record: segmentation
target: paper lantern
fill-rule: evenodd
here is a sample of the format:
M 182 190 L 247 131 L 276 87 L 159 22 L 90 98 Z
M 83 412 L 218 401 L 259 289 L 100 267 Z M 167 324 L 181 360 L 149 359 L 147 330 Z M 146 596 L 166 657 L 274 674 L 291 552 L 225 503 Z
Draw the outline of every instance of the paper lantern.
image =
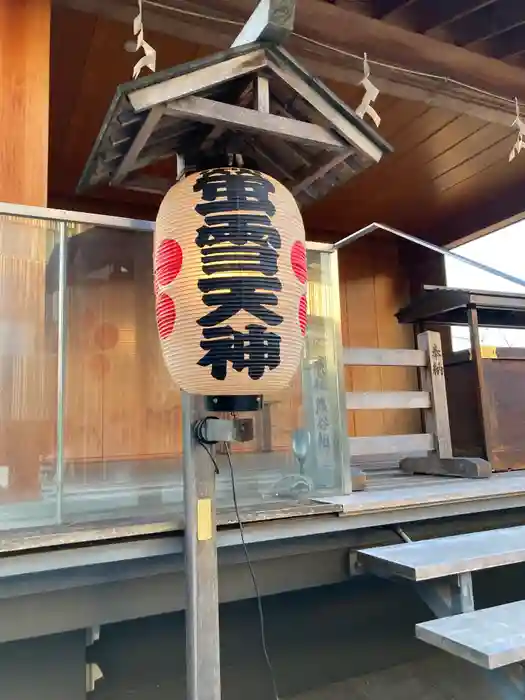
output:
M 185 391 L 206 396 L 256 396 L 272 394 L 286 387 L 291 381 L 300 363 L 306 327 L 307 312 L 306 289 L 307 273 L 304 224 L 296 202 L 291 193 L 276 180 L 262 173 L 242 168 L 216 168 L 191 175 L 173 186 L 164 198 L 157 215 L 154 246 L 154 271 L 157 323 L 164 360 L 173 380 Z

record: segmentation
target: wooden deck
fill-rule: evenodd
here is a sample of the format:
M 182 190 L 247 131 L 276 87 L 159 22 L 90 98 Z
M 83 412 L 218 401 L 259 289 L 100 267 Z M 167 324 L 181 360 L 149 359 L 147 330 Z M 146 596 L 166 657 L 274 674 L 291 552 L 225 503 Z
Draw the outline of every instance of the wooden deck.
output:
M 425 476 L 409 476 L 392 467 L 374 469 L 369 472 L 366 491 L 353 493 L 345 496 L 321 497 L 300 501 L 272 499 L 250 504 L 240 504 L 241 517 L 246 526 L 247 539 L 254 542 L 285 540 L 291 538 L 322 535 L 339 532 L 444 518 L 457 518 L 468 514 L 487 513 L 525 507 L 525 472 L 497 473 L 488 479 L 478 480 Z M 41 514 L 40 526 L 36 527 L 34 513 L 24 513 L 27 523 L 18 520 L 15 505 L 9 515 L 12 520 L 0 540 L 0 551 L 4 552 L 84 542 L 134 538 L 181 531 L 184 526 L 181 504 L 165 503 L 153 498 L 149 508 L 144 504 L 115 512 L 110 507 L 98 509 L 95 525 L 93 512 L 78 513 L 68 518 L 62 529 L 53 524 L 50 511 L 47 523 Z M 237 524 L 237 514 L 231 506 L 219 508 L 217 520 L 220 527 L 226 530 L 222 533 L 225 545 L 236 542 L 237 532 L 228 528 Z M 35 508 L 40 509 L 43 504 L 35 504 Z
M 341 507 L 341 516 L 356 517 L 367 515 L 371 521 L 375 514 L 378 526 L 388 517 L 388 522 L 398 522 L 411 520 L 411 515 L 417 520 L 460 515 L 479 512 L 519 507 L 525 507 L 525 472 L 510 472 L 493 474 L 491 478 L 476 480 L 442 477 L 405 475 L 397 468 L 372 469 L 367 474 L 367 489 L 363 492 L 358 492 L 347 495 L 318 499 L 323 503 Z

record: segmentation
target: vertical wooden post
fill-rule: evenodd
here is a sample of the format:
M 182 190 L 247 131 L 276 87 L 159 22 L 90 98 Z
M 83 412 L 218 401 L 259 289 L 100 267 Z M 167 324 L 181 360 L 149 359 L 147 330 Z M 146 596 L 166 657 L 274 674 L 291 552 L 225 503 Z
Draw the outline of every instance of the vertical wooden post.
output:
M 1 88 L 0 115 L 0 201 L 30 205 L 47 206 L 49 118 L 50 88 L 50 44 L 51 0 L 3 0 L 0 4 L 0 84 Z
M 256 108 L 259 112 L 266 113 L 270 113 L 270 100 L 269 83 L 268 78 L 258 75 L 255 80 Z
M 477 385 L 478 403 L 482 426 L 483 435 L 485 444 L 484 449 L 486 459 L 491 463 L 493 458 L 492 452 L 490 422 L 487 407 L 485 381 L 479 329 L 477 308 L 473 306 L 469 306 L 468 310 L 468 317 L 471 347 L 472 359 L 475 365 Z
M 452 447 L 446 389 L 443 357 L 440 333 L 433 331 L 426 331 L 418 335 L 417 340 L 418 348 L 426 353 L 428 358 L 428 365 L 419 370 L 422 391 L 429 392 L 432 406 L 424 411 L 424 420 L 425 432 L 433 434 L 435 438 L 436 451 L 441 459 L 452 458 Z

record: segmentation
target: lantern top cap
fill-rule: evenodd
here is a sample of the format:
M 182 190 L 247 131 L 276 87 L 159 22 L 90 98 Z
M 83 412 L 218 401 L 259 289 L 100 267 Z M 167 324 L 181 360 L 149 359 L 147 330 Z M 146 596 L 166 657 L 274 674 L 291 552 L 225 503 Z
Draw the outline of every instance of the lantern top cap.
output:
M 142 168 L 172 157 L 189 172 L 223 164 L 226 153 L 240 153 L 246 166 L 263 171 L 279 180 L 292 191 L 301 205 L 324 196 L 331 187 L 338 185 L 377 162 L 393 149 L 376 130 L 362 120 L 321 81 L 316 78 L 279 45 L 258 42 L 247 45 L 239 45 L 222 52 L 151 74 L 118 87 L 78 185 L 79 192 L 104 183 L 163 196 L 176 179 L 177 169 L 171 180 L 138 175 Z

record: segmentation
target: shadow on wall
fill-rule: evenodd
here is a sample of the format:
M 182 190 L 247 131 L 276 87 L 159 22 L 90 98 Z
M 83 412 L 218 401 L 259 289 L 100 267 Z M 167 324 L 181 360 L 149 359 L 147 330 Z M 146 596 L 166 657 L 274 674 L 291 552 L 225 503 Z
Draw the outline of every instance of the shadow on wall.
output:
M 264 601 L 269 648 L 281 697 L 309 700 L 456 700 L 460 697 L 474 697 L 478 700 L 494 700 L 494 691 L 486 686 L 482 672 L 473 666 L 419 642 L 414 636 L 414 624 L 432 618 L 432 614 L 409 586 L 362 578 L 345 584 L 267 597 Z M 111 625 L 103 628 L 100 640 L 91 650 L 104 675 L 93 694 L 93 700 L 125 700 L 132 698 L 154 700 L 184 700 L 184 618 L 182 613 Z M 273 696 L 261 650 L 259 628 L 255 600 L 249 600 L 221 606 L 223 698 L 227 700 L 268 700 Z M 494 604 L 492 591 L 508 591 L 507 600 L 518 599 L 524 568 L 492 572 L 476 581 L 482 605 Z

